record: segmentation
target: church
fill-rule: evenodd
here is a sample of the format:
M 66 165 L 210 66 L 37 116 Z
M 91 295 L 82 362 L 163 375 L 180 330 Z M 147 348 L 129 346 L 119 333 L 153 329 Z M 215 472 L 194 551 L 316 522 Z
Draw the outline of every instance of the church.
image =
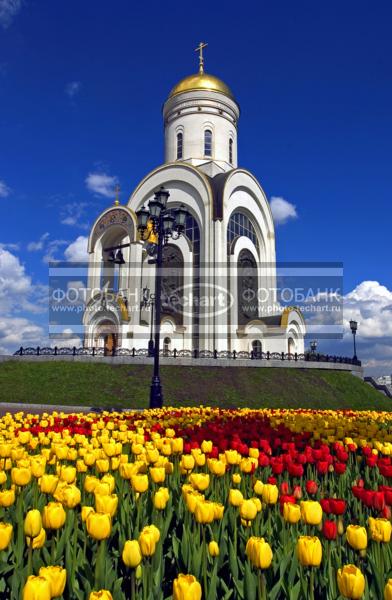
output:
M 145 176 L 123 206 L 116 195 L 115 203 L 100 214 L 93 225 L 88 242 L 88 299 L 83 318 L 85 347 L 105 348 L 106 353 L 126 353 L 131 349 L 142 351 L 152 345 L 155 296 L 155 267 L 151 258 L 151 235 L 149 242 L 139 233 L 136 212 L 145 207 L 162 187 L 168 193 L 167 208 L 175 212 L 180 206 L 186 213 L 182 235 L 171 237 L 163 247 L 161 310 L 161 350 L 169 356 L 174 352 L 184 356 L 209 351 L 247 353 L 260 358 L 266 352 L 291 354 L 304 352 L 305 321 L 301 313 L 296 307 L 282 307 L 278 303 L 274 223 L 268 199 L 256 177 L 238 164 L 238 127 L 240 108 L 229 86 L 218 78 L 205 72 L 203 52 L 204 44 L 199 44 L 199 71 L 184 78 L 173 87 L 163 106 L 164 138 L 164 162 Z

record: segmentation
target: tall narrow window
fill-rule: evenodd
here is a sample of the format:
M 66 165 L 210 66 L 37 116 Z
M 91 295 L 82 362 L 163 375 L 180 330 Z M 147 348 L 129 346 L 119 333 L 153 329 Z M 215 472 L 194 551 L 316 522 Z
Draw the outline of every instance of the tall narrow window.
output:
M 230 137 L 229 142 L 229 163 L 232 164 L 233 162 L 233 141 Z
M 204 155 L 207 156 L 212 156 L 212 131 L 207 129 L 204 133 Z
M 180 131 L 177 135 L 177 159 L 182 159 L 183 157 L 183 133 L 181 132 Z

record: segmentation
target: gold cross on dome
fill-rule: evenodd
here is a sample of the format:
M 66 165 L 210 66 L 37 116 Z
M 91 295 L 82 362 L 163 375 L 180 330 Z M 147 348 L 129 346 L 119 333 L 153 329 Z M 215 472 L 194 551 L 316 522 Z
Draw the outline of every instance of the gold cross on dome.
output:
M 202 74 L 203 74 L 204 70 L 204 64 L 203 49 L 208 46 L 208 43 L 200 42 L 198 47 L 195 50 L 195 52 L 199 52 L 199 73 Z
M 116 184 L 116 185 L 114 190 L 116 195 L 115 197 L 115 201 L 114 203 L 117 207 L 120 204 L 119 199 L 120 188 L 119 184 Z

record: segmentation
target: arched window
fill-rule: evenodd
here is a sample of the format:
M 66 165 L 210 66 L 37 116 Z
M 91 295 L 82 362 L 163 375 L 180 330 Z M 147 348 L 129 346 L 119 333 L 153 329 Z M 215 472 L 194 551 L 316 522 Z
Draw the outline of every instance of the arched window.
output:
M 204 131 L 204 155 L 207 156 L 212 156 L 212 131 L 208 129 Z
M 254 340 L 253 342 L 252 340 L 252 345 L 253 357 L 256 358 L 261 358 L 262 356 L 262 345 L 260 340 Z
M 236 211 L 231 214 L 228 226 L 227 233 L 228 250 L 230 251 L 231 242 L 237 237 L 244 236 L 250 239 L 253 243 L 259 252 L 259 245 L 255 229 L 252 223 L 246 214 L 244 214 L 240 211 Z
M 229 163 L 232 164 L 233 162 L 233 140 L 231 137 L 229 140 Z
M 183 133 L 181 132 L 180 131 L 177 135 L 177 160 L 183 158 Z

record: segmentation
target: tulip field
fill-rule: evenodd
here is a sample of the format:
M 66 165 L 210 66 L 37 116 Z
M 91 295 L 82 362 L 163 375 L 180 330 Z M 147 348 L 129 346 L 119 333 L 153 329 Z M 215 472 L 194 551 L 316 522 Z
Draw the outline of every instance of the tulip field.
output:
M 9 600 L 100 600 L 201 600 L 334 600 L 351 599 L 392 600 L 391 510 L 392 506 L 392 434 L 390 413 L 269 409 L 233 410 L 202 407 L 135 412 L 108 412 L 85 414 L 8 414 L 0 419 L 0 597 Z

